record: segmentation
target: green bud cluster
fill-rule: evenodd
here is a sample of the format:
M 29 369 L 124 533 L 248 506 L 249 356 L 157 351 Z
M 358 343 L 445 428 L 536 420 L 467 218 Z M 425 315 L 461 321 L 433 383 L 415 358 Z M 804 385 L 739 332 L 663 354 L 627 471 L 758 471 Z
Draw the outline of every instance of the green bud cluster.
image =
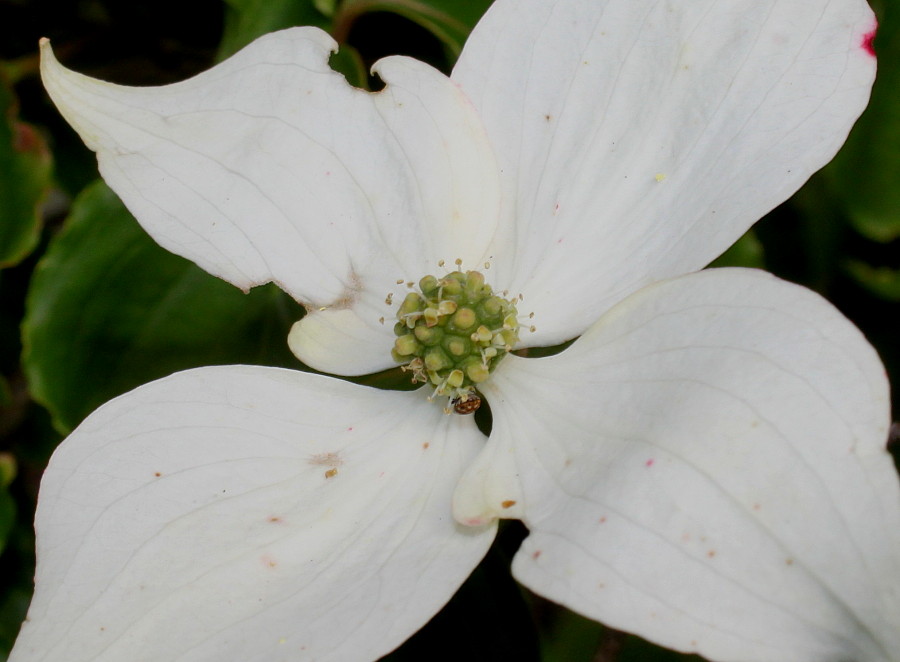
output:
M 464 400 L 474 393 L 478 384 L 486 380 L 502 358 L 512 349 L 518 340 L 519 326 L 515 301 L 496 295 L 478 271 L 455 271 L 441 278 L 429 275 L 419 281 L 420 292 L 410 292 L 400 305 L 394 330 L 396 337 L 392 357 L 412 373 L 414 382 L 429 382 L 435 386 L 435 394 Z

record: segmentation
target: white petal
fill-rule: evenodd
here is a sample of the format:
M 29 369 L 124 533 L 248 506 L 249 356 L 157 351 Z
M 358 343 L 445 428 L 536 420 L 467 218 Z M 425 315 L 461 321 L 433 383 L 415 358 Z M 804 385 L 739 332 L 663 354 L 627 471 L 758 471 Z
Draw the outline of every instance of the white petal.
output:
M 319 29 L 298 28 L 264 36 L 222 64 L 185 82 L 158 88 L 129 88 L 90 79 L 61 67 L 44 41 L 42 67 L 44 82 L 56 105 L 97 155 L 102 175 L 159 244 L 244 289 L 273 280 L 309 308 L 351 308 L 368 321 L 367 331 L 382 338 L 386 356 L 393 337 L 376 321 L 389 310 L 383 301 L 398 279 L 415 280 L 437 268 L 437 260 L 461 258 L 469 264 L 481 262 L 496 226 L 499 203 L 497 167 L 478 116 L 459 88 L 434 69 L 412 59 L 392 56 L 374 67 L 388 87 L 375 94 L 353 88 L 327 65 L 334 41 Z
M 889 406 L 886 378 L 878 358 L 857 330 L 816 294 L 757 271 L 712 269 L 644 289 L 610 311 L 566 352 L 546 359 L 507 358 L 483 389 L 492 407 L 494 428 L 487 448 L 465 475 L 455 497 L 456 517 L 474 522 L 503 512 L 501 505 L 484 501 L 476 508 L 477 494 L 492 495 L 519 478 L 523 519 L 531 532 L 512 564 L 515 576 L 534 591 L 611 626 L 635 632 L 666 646 L 721 661 L 866 662 L 900 660 L 900 490 L 891 457 L 885 452 Z M 486 481 L 498 456 L 499 486 Z
M 867 102 L 876 63 L 864 45 L 865 33 L 874 30 L 873 14 L 863 0 L 835 0 L 813 3 L 803 0 L 701 0 L 666 2 L 653 0 L 498 0 L 474 30 L 452 75 L 480 110 L 501 166 L 514 222 L 497 242 L 495 272 L 505 288 L 525 294 L 525 305 L 535 312 L 537 333 L 527 338 L 530 344 L 553 344 L 579 335 L 602 311 L 646 284 L 701 268 L 737 239 L 751 224 L 787 197 L 833 156 Z M 498 257 L 514 254 L 514 265 Z
M 292 326 L 287 340 L 291 351 L 305 364 L 327 373 L 345 375 L 371 374 L 397 365 L 391 357 L 390 350 L 396 337 L 391 331 L 396 320 L 386 311 L 382 311 L 380 328 L 377 320 L 370 322 L 369 317 L 361 317 L 357 310 L 341 308 L 308 311 L 306 316 Z
M 455 524 L 450 513 L 451 490 L 465 465 L 483 444 L 483 437 L 469 419 L 447 416 L 421 394 L 380 391 L 324 377 L 279 369 L 230 366 L 179 373 L 115 399 L 90 416 L 56 451 L 43 480 L 36 519 L 38 546 L 37 592 L 10 661 L 177 661 L 373 660 L 397 646 L 439 610 L 482 557 L 493 539 L 494 527 L 475 529 Z

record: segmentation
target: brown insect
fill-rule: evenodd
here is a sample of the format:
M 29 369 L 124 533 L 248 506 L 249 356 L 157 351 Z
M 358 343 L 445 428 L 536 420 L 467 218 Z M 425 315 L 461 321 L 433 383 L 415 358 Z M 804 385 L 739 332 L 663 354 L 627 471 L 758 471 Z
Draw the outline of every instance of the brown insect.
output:
M 472 414 L 480 408 L 482 402 L 480 396 L 474 393 L 468 395 L 464 401 L 461 397 L 454 398 L 451 403 L 455 412 L 462 415 Z

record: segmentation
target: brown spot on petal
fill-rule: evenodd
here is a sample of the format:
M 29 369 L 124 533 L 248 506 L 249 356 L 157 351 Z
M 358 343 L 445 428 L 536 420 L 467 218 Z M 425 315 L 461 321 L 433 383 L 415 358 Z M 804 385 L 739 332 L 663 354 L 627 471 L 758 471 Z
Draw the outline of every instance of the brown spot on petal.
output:
M 513 506 L 517 503 L 515 500 L 503 500 L 505 501 L 501 502 L 501 506 L 505 509 L 507 509 Z
M 535 561 L 536 560 L 541 556 L 542 552 L 541 550 L 537 550 L 532 553 L 532 557 Z
M 427 450 L 429 448 L 430 444 L 429 442 L 425 442 L 422 444 L 422 448 L 425 450 Z
M 314 455 L 308 460 L 308 464 L 315 466 L 331 466 L 333 467 L 340 466 L 344 463 L 338 452 L 328 452 Z
M 332 468 L 328 470 L 327 470 L 324 475 L 326 479 L 331 478 L 337 475 L 338 471 L 336 468 Z
M 339 310 L 352 308 L 359 298 L 359 296 L 363 291 L 363 284 L 358 274 L 351 269 L 347 277 L 347 283 L 344 290 L 336 299 L 329 303 L 324 304 L 316 302 L 305 304 L 309 313 L 316 311 L 322 311 L 332 309 Z

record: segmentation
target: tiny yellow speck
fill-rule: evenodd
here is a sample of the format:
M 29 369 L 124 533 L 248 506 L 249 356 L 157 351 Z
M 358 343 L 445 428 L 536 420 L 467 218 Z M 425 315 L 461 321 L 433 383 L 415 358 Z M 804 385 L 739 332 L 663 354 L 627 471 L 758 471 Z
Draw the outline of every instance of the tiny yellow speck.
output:
M 332 469 L 327 470 L 324 475 L 325 475 L 325 478 L 331 478 L 337 475 L 338 472 L 336 468 L 332 468 Z
M 655 175 L 655 179 L 657 182 L 661 182 L 666 179 L 666 175 L 663 173 L 658 173 Z

